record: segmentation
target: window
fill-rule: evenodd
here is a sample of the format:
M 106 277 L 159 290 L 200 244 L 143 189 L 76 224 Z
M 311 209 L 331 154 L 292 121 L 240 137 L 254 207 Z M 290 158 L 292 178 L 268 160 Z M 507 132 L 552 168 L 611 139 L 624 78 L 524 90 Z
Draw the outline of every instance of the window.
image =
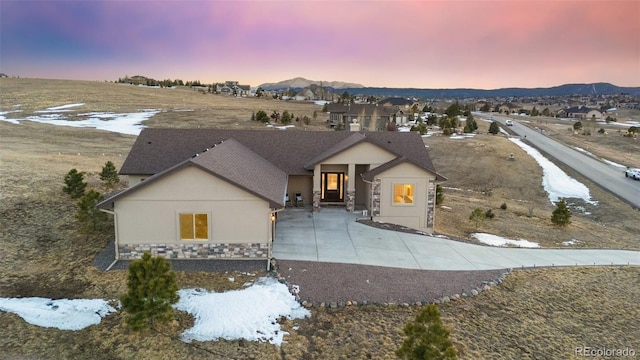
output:
M 179 213 L 180 231 L 180 240 L 208 240 L 209 236 L 208 223 L 208 214 L 204 213 Z
M 414 204 L 414 184 L 394 184 L 393 200 L 393 204 Z

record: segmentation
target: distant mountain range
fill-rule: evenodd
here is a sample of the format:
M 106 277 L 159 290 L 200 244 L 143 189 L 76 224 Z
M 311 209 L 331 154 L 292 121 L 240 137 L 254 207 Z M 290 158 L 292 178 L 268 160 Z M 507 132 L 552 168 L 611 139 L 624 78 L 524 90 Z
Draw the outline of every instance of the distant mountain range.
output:
M 436 98 L 486 98 L 509 97 L 531 97 L 554 96 L 581 95 L 587 96 L 594 95 L 614 95 L 619 94 L 640 95 L 640 87 L 620 87 L 607 83 L 573 84 L 566 84 L 558 86 L 545 88 L 505 88 L 488 90 L 467 88 L 447 89 L 392 88 L 376 87 L 365 87 L 361 85 L 335 81 L 314 81 L 298 77 L 293 79 L 279 82 L 259 85 L 266 90 L 284 90 L 288 89 L 299 91 L 312 85 L 322 86 L 333 92 L 342 93 L 372 95 L 380 97 L 389 96 L 395 97 Z
M 258 86 L 261 87 L 265 90 L 299 89 L 302 89 L 314 85 L 336 89 L 341 89 L 348 88 L 352 89 L 359 88 L 363 88 L 364 86 L 359 84 L 335 81 L 321 81 L 309 80 L 301 77 L 297 77 L 292 79 L 282 81 L 275 83 L 265 83 Z

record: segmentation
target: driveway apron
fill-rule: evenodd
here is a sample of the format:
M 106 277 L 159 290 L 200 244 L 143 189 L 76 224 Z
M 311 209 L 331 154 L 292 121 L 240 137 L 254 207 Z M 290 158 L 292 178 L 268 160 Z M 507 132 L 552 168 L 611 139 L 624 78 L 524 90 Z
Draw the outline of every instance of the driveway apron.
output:
M 309 209 L 293 208 L 280 212 L 276 226 L 276 235 L 273 248 L 273 257 L 277 259 L 357 264 L 411 269 L 434 270 L 487 270 L 511 268 L 589 265 L 640 265 L 640 251 L 602 249 L 540 249 L 495 247 L 472 244 L 439 237 L 419 235 L 376 228 L 356 222 L 360 213 L 349 213 L 340 208 L 322 208 L 320 212 L 312 213 Z

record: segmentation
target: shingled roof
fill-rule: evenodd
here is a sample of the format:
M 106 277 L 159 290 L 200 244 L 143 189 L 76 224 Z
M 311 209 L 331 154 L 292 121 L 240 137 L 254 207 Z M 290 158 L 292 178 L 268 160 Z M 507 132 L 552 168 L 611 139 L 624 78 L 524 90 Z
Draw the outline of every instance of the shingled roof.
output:
M 98 206 L 104 208 L 109 207 L 114 201 L 139 188 L 150 184 L 178 170 L 188 166 L 195 166 L 251 193 L 269 202 L 272 208 L 284 207 L 284 201 L 287 185 L 287 174 L 283 171 L 234 139 L 230 139 L 211 146 L 211 147 L 185 160 L 154 175 L 142 182 L 103 201 Z
M 248 130 L 191 129 L 145 128 L 140 133 L 120 171 L 121 175 L 153 175 L 182 162 L 222 141 L 233 139 L 289 175 L 312 175 L 313 171 L 304 167 L 310 162 L 331 149 L 341 148 L 352 140 L 367 141 L 400 156 L 404 156 L 412 163 L 430 172 L 437 174 L 421 137 L 417 132 L 369 132 L 357 133 L 358 138 L 354 137 L 354 133 L 345 131 L 296 131 Z

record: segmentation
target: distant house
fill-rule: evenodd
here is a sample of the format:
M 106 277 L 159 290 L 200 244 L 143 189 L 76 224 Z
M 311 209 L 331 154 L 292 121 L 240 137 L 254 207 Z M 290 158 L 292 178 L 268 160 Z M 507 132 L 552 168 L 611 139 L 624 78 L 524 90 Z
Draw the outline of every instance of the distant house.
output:
M 294 204 L 312 211 L 321 211 L 323 206 L 343 206 L 346 211 L 364 210 L 374 220 L 402 225 L 429 233 L 433 232 L 436 181 L 446 180 L 435 171 L 419 133 L 371 132 L 218 130 L 214 129 L 160 129 L 146 128 L 140 133 L 119 173 L 129 177 L 129 188 L 101 202 L 97 208 L 114 215 L 117 259 L 138 259 L 145 250 L 169 258 L 192 259 L 269 259 L 276 229 L 277 213 L 287 207 L 287 197 Z
M 567 118 L 585 120 L 602 120 L 604 117 L 602 112 L 596 109 L 594 109 L 584 106 L 576 106 L 560 110 L 557 114 L 559 117 L 563 117 Z
M 509 102 L 505 102 L 498 106 L 498 111 L 501 113 L 509 114 L 512 113 L 517 112 L 519 108 L 518 106 L 514 104 Z
M 358 122 L 364 130 L 379 130 L 384 129 L 387 123 L 392 122 L 398 125 L 402 125 L 408 123 L 408 112 L 396 108 L 392 106 L 380 106 L 376 104 L 354 104 L 332 103 L 327 105 L 327 111 L 329 114 L 329 121 L 331 128 L 341 123 L 346 127 L 351 123 Z
M 219 83 L 215 84 L 216 88 L 216 92 L 224 95 L 245 96 L 249 96 L 251 92 L 250 85 L 241 85 L 236 81 L 227 81 L 224 83 Z
M 415 101 L 409 99 L 398 97 L 389 97 L 378 102 L 378 105 L 383 106 L 388 106 L 400 108 L 407 110 L 411 108 L 415 103 Z

